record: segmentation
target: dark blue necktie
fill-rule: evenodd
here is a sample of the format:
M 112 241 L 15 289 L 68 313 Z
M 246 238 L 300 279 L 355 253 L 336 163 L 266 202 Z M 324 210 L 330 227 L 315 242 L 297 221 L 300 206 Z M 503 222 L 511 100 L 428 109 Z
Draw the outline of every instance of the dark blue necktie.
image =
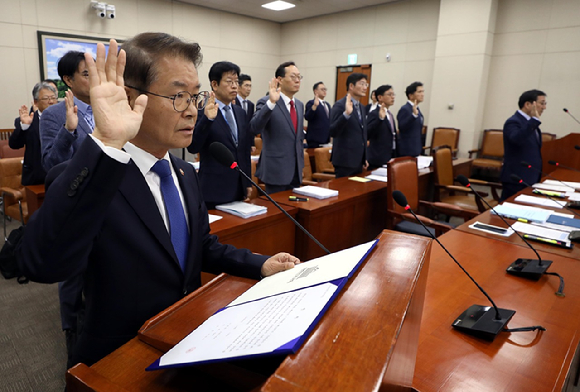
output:
M 179 194 L 172 177 L 168 161 L 163 159 L 156 162 L 150 170 L 159 175 L 160 179 L 160 186 L 169 222 L 169 228 L 171 240 L 181 268 L 185 271 L 188 250 L 189 234 L 185 215 Z

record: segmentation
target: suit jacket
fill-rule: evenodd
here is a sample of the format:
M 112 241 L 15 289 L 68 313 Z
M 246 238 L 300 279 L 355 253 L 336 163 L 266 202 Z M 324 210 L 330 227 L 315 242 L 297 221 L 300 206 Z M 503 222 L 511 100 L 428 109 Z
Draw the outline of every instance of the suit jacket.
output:
M 333 165 L 338 166 L 352 168 L 362 168 L 365 162 L 366 158 L 367 126 L 367 120 L 364 107 L 360 106 L 362 118 L 362 123 L 360 122 L 354 108 L 348 120 L 344 116 L 346 97 L 345 97 L 336 102 L 332 109 L 331 114 L 330 136 L 333 136 L 332 161 Z
M 246 118 L 248 123 L 248 125 L 251 120 L 255 111 L 255 107 L 254 103 L 249 100 L 246 100 L 247 104 L 248 110 L 246 114 Z M 240 100 L 239 100 L 237 96 L 235 100 L 235 105 L 242 107 Z
M 16 118 L 14 124 L 15 128 L 9 139 L 9 146 L 13 149 L 17 149 L 25 147 L 21 181 L 22 185 L 31 185 L 44 184 L 46 173 L 42 165 L 41 154 L 41 147 L 39 133 L 39 125 L 40 121 L 38 111 L 34 113 L 33 120 L 28 129 L 23 131 L 20 124 L 20 117 Z
M 420 155 L 422 151 L 422 145 L 421 136 L 424 119 L 420 109 L 418 109 L 419 115 L 416 117 L 413 116 L 412 105 L 408 102 L 402 106 L 397 114 L 397 121 L 399 125 L 398 150 L 398 156 L 411 156 L 415 157 Z
M 368 124 L 368 138 L 369 144 L 367 147 L 367 160 L 371 166 L 379 167 L 388 162 L 392 158 L 393 142 L 393 136 L 391 126 L 387 115 L 382 121 L 379 117 L 380 108 L 369 113 L 367 118 Z
M 276 102 L 275 108 L 271 111 L 267 105 L 269 97 L 265 96 L 256 103 L 256 111 L 250 123 L 251 133 L 256 134 L 261 134 L 263 145 L 256 172 L 256 176 L 266 184 L 277 185 L 290 185 L 297 169 L 299 179 L 302 183 L 302 172 L 304 165 L 304 150 L 303 146 L 304 134 L 303 130 L 304 112 L 304 104 L 300 101 L 294 98 L 297 115 L 297 130 L 295 132 L 290 115 L 282 97 Z
M 541 132 L 539 126 L 541 122 L 533 118 L 527 120 L 518 112 L 517 112 L 505 122 L 503 129 L 504 153 L 504 162 L 500 176 L 501 182 L 512 183 L 517 183 L 511 179 L 511 174 L 516 174 L 525 182 L 531 184 L 538 182 L 541 176 L 542 164 L 541 149 L 542 143 Z M 526 161 L 535 169 L 529 169 L 521 165 L 522 160 Z
M 42 160 L 45 170 L 50 170 L 53 166 L 70 159 L 78 149 L 88 134 L 92 133 L 91 127 L 87 124 L 82 115 L 78 114 L 78 125 L 76 131 L 72 133 L 67 130 L 64 126 L 66 122 L 66 111 L 65 100 L 48 108 L 42 113 L 40 124 L 40 135 L 42 151 Z
M 330 127 L 330 115 L 331 107 L 329 103 L 325 102 L 318 106 L 317 110 L 312 110 L 314 100 L 307 101 L 304 117 L 308 122 L 308 127 L 306 135 L 306 138 L 309 145 L 317 145 L 329 143 L 330 137 L 329 129 Z M 325 105 L 328 109 L 329 112 L 327 116 L 326 111 L 322 105 Z
M 91 138 L 87 138 L 70 161 L 53 169 L 48 175 L 47 182 L 49 186 L 42 208 L 33 215 L 17 250 L 19 265 L 25 275 L 38 282 L 51 283 L 65 280 L 84 273 L 84 290 L 86 305 L 83 329 L 77 341 L 73 359 L 90 365 L 136 336 L 138 330 L 144 322 L 199 287 L 201 283 L 200 270 L 217 273 L 222 271 L 255 279 L 259 278 L 261 266 L 267 257 L 254 255 L 250 251 L 219 243 L 216 236 L 210 234 L 207 212 L 193 166 L 170 155 L 182 191 L 189 223 L 190 239 L 189 250 L 185 272 L 181 269 L 167 230 L 147 183 L 137 166 L 131 161 L 127 164 L 120 163 L 104 153 Z
M 251 147 L 250 141 L 254 136 L 248 131 L 245 110 L 233 104 L 232 107 L 238 130 L 238 146 L 234 142 L 230 128 L 219 109 L 216 118 L 212 121 L 207 118 L 202 109 L 198 113 L 198 117 L 195 127 L 192 142 L 188 149 L 189 153 L 200 153 L 200 160 L 199 179 L 204 200 L 208 203 L 215 204 L 221 204 L 244 199 L 245 194 L 245 188 L 251 186 L 250 182 L 243 177 L 239 172 L 226 167 L 214 159 L 208 148 L 214 142 L 219 142 L 225 145 L 232 153 L 242 171 L 251 176 L 251 163 L 250 159 Z M 238 194 L 241 188 L 242 194 Z

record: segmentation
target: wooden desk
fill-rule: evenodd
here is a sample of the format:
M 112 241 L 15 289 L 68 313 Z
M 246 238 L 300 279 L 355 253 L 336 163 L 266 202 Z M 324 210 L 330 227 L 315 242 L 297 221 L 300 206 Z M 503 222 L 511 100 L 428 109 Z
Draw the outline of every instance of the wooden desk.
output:
M 216 311 L 227 304 L 254 283 L 250 280 L 221 275 L 209 284 L 194 292 L 145 324 L 139 336 L 91 367 L 79 364 L 69 370 L 67 376 L 68 391 L 114 390 L 119 391 L 247 391 L 366 391 L 391 390 L 410 391 L 414 366 L 431 243 L 429 239 L 394 232 L 384 231 L 376 248 L 348 283 L 297 353 L 281 358 L 267 358 L 262 361 L 244 361 L 150 372 L 144 372 L 145 368 L 199 325 Z
M 352 181 L 345 177 L 321 183 L 318 186 L 339 191 L 339 196 L 321 200 L 313 198 L 306 202 L 294 202 L 287 200 L 290 195 L 297 196 L 291 191 L 280 192 L 272 195 L 273 200 L 281 204 L 288 205 L 298 208 L 297 221 L 328 249 L 333 252 L 347 248 L 373 239 L 384 229 L 386 220 L 387 187 L 386 183 L 374 181 L 363 183 Z M 323 250 L 298 228 L 296 228 L 296 242 L 295 255 L 302 260 L 309 260 L 324 254 Z
M 29 216 L 31 216 L 35 211 L 39 209 L 43 202 L 45 195 L 45 187 L 42 183 L 41 185 L 31 185 L 25 186 L 26 198 L 28 209 Z
M 548 161 L 553 160 L 558 162 L 567 166 L 573 167 L 580 170 L 580 151 L 574 149 L 574 145 L 580 145 L 580 133 L 571 133 L 563 137 L 542 143 L 541 153 L 544 164 L 543 168 L 545 172 L 550 172 L 556 169 L 556 167 L 548 164 Z
M 453 230 L 439 237 L 442 242 L 467 270 L 488 292 L 499 307 L 517 311 L 507 327 L 512 328 L 536 325 L 543 325 L 548 331 L 539 332 L 500 333 L 493 342 L 487 342 L 453 330 L 451 324 L 465 309 L 473 304 L 488 304 L 487 300 L 437 244 L 432 249 L 430 269 L 427 285 L 415 375 L 413 386 L 421 392 L 442 391 L 559 391 L 578 374 L 578 366 L 573 360 L 580 338 L 580 284 L 577 278 L 580 273 L 580 263 L 574 259 L 552 255 L 554 269 L 566 278 L 565 298 L 557 297 L 554 293 L 558 287 L 558 278 L 546 276 L 535 282 L 508 275 L 504 270 L 521 250 L 519 246 Z

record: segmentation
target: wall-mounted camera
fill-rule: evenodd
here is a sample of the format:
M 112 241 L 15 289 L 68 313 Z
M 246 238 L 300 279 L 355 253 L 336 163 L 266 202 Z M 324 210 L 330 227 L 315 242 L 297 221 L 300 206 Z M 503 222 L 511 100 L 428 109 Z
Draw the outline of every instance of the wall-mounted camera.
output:
M 106 4 L 106 14 L 107 18 L 112 19 L 114 19 L 116 16 L 116 9 L 114 5 L 112 5 L 108 4 L 107 6 Z
M 103 18 L 113 19 L 116 18 L 116 9 L 115 5 L 104 3 L 106 2 L 100 2 L 95 0 L 91 0 L 91 7 L 96 13 L 98 17 Z

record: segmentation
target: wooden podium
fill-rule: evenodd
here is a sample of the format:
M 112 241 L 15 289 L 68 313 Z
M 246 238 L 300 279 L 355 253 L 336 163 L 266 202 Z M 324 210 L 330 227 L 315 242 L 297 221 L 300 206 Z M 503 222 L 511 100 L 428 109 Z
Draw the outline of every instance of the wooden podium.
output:
M 223 274 L 148 321 L 141 329 L 138 336 L 91 367 L 79 363 L 67 372 L 67 391 L 347 391 L 366 391 L 389 390 L 412 391 L 412 386 L 431 245 L 431 239 L 384 230 L 379 236 L 378 245 L 347 284 L 297 353 L 292 355 L 149 372 L 144 369 L 198 326 L 210 316 L 253 285 L 254 281 Z

